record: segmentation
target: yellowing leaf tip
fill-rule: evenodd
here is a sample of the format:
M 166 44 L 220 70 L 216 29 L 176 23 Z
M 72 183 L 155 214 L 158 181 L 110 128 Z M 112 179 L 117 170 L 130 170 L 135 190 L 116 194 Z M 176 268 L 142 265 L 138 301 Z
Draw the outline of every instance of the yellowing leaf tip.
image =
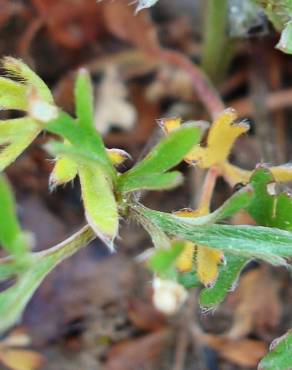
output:
M 172 117 L 174 118 L 163 118 L 156 120 L 161 129 L 167 134 L 179 128 L 181 128 L 180 127 L 182 123 L 181 119 L 176 117 Z
M 118 166 L 125 162 L 127 159 L 132 160 L 132 158 L 130 154 L 125 151 L 121 149 L 111 148 L 113 149 L 107 149 L 107 153 L 109 157 L 111 162 L 114 166 Z

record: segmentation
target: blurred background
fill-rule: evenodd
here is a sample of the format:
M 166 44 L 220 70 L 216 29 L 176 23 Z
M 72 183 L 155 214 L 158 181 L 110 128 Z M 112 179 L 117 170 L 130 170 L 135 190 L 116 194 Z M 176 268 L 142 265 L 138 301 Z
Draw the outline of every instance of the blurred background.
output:
M 73 114 L 73 85 L 76 72 L 81 66 L 89 69 L 94 83 L 96 128 L 102 133 L 107 147 L 124 149 L 134 158 L 120 169 L 126 170 L 155 144 L 161 135 L 156 119 L 164 117 L 180 117 L 184 120 L 213 120 L 197 91 L 197 66 L 201 63 L 226 105 L 237 109 L 240 119 L 248 119 L 251 125 L 250 133 L 240 138 L 232 153 L 231 161 L 249 170 L 260 162 L 276 165 L 287 162 L 291 157 L 292 68 L 291 57 L 274 48 L 279 36 L 260 10 L 245 7 L 248 2 L 233 0 L 228 3 L 228 15 L 224 22 L 224 36 L 204 61 L 208 0 L 161 0 L 153 7 L 134 14 L 137 4 L 122 0 L 0 0 L 0 55 L 20 57 L 35 70 L 52 89 L 57 105 Z M 132 224 L 124 222 L 117 241 L 118 253 L 111 255 L 99 240 L 63 263 L 46 279 L 26 310 L 22 327 L 31 338 L 33 349 L 44 357 L 40 369 L 51 370 L 218 370 L 255 369 L 259 360 L 265 354 L 272 339 L 279 336 L 292 326 L 291 312 L 292 290 L 287 271 L 254 263 L 247 268 L 235 292 L 231 293 L 225 303 L 212 312 L 202 312 L 196 302 L 196 291 L 178 316 L 169 320 L 156 311 L 151 304 L 151 274 L 134 262 L 134 257 L 151 245 L 144 231 Z M 34 232 L 37 250 L 45 249 L 64 239 L 85 223 L 78 182 L 61 187 L 52 192 L 48 191 L 48 180 L 53 164 L 42 147 L 49 137 L 41 135 L 27 151 L 6 171 L 17 197 L 20 218 L 24 229 Z M 169 211 L 196 206 L 204 173 L 183 163 L 179 169 L 185 173 L 185 184 L 175 191 L 143 193 L 143 203 L 155 209 Z M 233 191 L 222 180 L 217 184 L 212 207 L 218 207 Z M 0 118 L 8 118 L 9 113 L 0 111 Z M 198 335 L 196 326 L 204 329 Z

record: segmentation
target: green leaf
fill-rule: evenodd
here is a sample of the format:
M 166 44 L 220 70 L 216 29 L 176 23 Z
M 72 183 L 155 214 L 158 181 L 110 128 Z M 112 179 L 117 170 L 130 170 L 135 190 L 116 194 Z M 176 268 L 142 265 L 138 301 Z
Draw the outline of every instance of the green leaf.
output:
M 58 135 L 66 139 L 71 143 L 74 150 L 78 150 L 82 147 L 82 151 L 88 153 L 88 157 L 94 158 L 112 178 L 116 176 L 116 172 L 109 159 L 104 146 L 102 139 L 98 133 L 93 129 L 86 128 L 75 124 L 74 120 L 71 116 L 64 112 L 60 112 L 58 119 L 53 120 L 47 124 L 45 128 L 49 131 Z
M 35 128 L 28 132 L 24 135 L 14 140 L 9 144 L 3 148 L 1 149 L 0 147 L 0 172 L 4 170 L 7 166 L 14 162 L 17 157 L 30 145 L 37 136 L 39 134 L 40 130 L 38 126 L 35 127 Z
M 97 165 L 93 166 L 79 166 L 79 173 L 82 195 L 85 211 L 86 218 L 88 222 L 93 229 L 97 236 L 101 238 L 106 243 L 110 249 L 113 249 L 113 241 L 118 232 L 119 220 L 117 205 L 111 186 L 105 174 L 100 166 Z
M 163 173 L 180 163 L 184 156 L 189 152 L 191 148 L 199 142 L 200 138 L 200 132 L 199 128 L 189 124 L 187 127 L 183 127 L 174 131 L 164 138 L 144 159 L 131 169 L 119 177 L 119 186 L 122 188 L 127 188 L 127 183 L 132 182 L 134 178 L 139 178 L 153 174 Z
M 169 249 L 157 249 L 154 254 L 150 257 L 149 262 L 149 266 L 152 270 L 160 275 L 166 274 L 169 269 L 172 268 L 175 263 L 176 260 L 183 250 L 184 248 L 184 243 L 180 241 L 174 241 Z
M 292 54 L 292 21 L 290 20 L 286 25 L 283 30 L 281 34 L 281 37 L 276 47 L 278 49 L 285 53 L 290 54 Z
M 266 355 L 261 361 L 258 366 L 258 370 L 288 370 L 292 369 L 292 329 L 288 333 L 277 339 L 272 342 L 271 348 L 271 352 Z
M 50 188 L 54 188 L 56 186 L 68 183 L 69 182 L 74 180 L 78 173 L 78 166 L 76 162 L 68 156 L 64 155 L 59 157 L 58 157 L 55 164 L 50 176 L 49 182 L 50 186 Z
M 216 224 L 203 226 L 198 226 L 191 222 L 188 218 L 183 219 L 172 215 L 147 209 L 136 205 L 135 211 L 141 212 L 144 217 L 148 218 L 155 225 L 160 228 L 165 232 L 180 239 L 189 240 L 197 244 L 215 248 L 227 253 L 232 253 L 236 255 L 248 258 L 258 258 L 275 265 L 286 265 L 285 258 L 292 257 L 292 233 L 281 229 L 257 226 L 241 225 L 237 226 Z
M 0 120 L 0 145 L 11 143 L 16 140 L 20 139 L 24 136 L 28 134 L 32 131 L 37 131 L 38 127 L 37 123 L 31 119 L 27 117 L 23 117 L 23 118 L 12 119 L 8 120 Z
M 0 77 L 0 109 L 6 109 L 27 110 L 28 106 L 27 97 L 27 87 L 20 83 L 4 77 Z
M 5 57 L 2 61 L 3 68 L 13 77 L 15 77 L 25 84 L 33 86 L 37 90 L 38 94 L 42 99 L 48 103 L 54 103 L 53 97 L 48 87 L 41 78 L 24 63 L 20 60 L 15 58 L 9 57 Z
M 60 157 L 64 156 L 70 158 L 81 165 L 85 165 L 89 164 L 93 165 L 97 163 L 104 168 L 103 163 L 99 159 L 96 154 L 84 149 L 82 145 L 78 147 L 67 144 L 69 143 L 64 143 L 57 141 L 49 141 L 44 147 L 48 153 L 55 157 Z
M 205 308 L 212 308 L 216 306 L 222 302 L 227 294 L 231 291 L 241 271 L 248 261 L 246 258 L 226 253 L 225 256 L 225 265 L 220 268 L 219 275 L 213 287 L 203 289 L 200 294 L 199 301 L 201 306 Z
M 27 252 L 28 246 L 26 240 L 25 235 L 22 231 L 17 219 L 16 212 L 16 207 L 15 202 L 12 191 L 8 182 L 3 175 L 0 175 L 0 199 L 1 211 L 0 234 L 0 244 L 10 253 L 16 255 L 21 255 Z
M 181 173 L 177 171 L 169 172 L 163 174 L 159 173 L 157 174 L 151 174 L 139 177 L 130 177 L 127 182 L 122 182 L 120 187 L 118 187 L 119 192 L 125 193 L 143 189 L 144 190 L 152 190 L 171 189 L 181 184 L 183 180 Z
M 82 247 L 86 246 L 89 242 L 95 238 L 93 231 L 87 226 L 63 242 L 43 252 L 31 254 L 31 264 L 25 269 L 27 270 L 21 272 L 16 283 L 7 289 L 0 293 L 0 331 L 7 330 L 12 325 L 18 321 L 21 316 L 22 312 L 32 295 L 39 286 L 42 281 L 50 271 L 66 258 L 70 257 L 75 252 Z M 0 259 L 0 277 L 1 275 L 1 265 L 3 265 Z
M 75 87 L 76 114 L 78 119 L 78 123 L 82 126 L 92 128 L 94 128 L 94 123 L 93 116 L 94 118 L 93 95 L 93 91 L 89 73 L 85 69 L 81 69 L 78 74 Z
M 260 168 L 254 172 L 250 180 L 254 190 L 254 194 L 251 202 L 247 209 L 247 210 L 259 225 L 274 227 L 286 230 L 292 230 L 292 200 L 291 195 L 281 191 L 279 194 L 271 195 L 267 191 L 269 186 L 271 191 L 275 192 L 277 185 L 271 173 L 268 168 Z

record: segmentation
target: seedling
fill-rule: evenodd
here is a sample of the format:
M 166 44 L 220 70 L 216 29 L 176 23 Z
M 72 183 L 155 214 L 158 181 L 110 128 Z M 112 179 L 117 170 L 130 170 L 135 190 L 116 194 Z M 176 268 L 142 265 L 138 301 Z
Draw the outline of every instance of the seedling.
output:
M 123 174 L 115 168 L 129 156 L 126 152 L 116 149 L 107 149 L 100 135 L 94 127 L 92 86 L 87 70 L 80 70 L 76 78 L 75 93 L 76 118 L 57 108 L 50 91 L 43 81 L 21 61 L 13 58 L 5 58 L 2 63 L 7 75 L 0 78 L 0 104 L 3 109 L 15 109 L 23 112 L 23 118 L 0 121 L 0 167 L 2 171 L 15 160 L 41 132 L 54 133 L 60 140 L 49 141 L 44 147 L 55 162 L 49 184 L 51 188 L 67 183 L 78 177 L 80 182 L 86 226 L 66 240 L 42 252 L 33 252 L 31 239 L 21 228 L 17 219 L 14 200 L 10 186 L 4 174 L 0 177 L 0 242 L 8 256 L 0 260 L 0 280 L 4 281 L 12 277 L 16 278 L 14 283 L 0 293 L 0 330 L 4 331 L 20 320 L 24 308 L 45 277 L 61 262 L 98 237 L 113 251 L 118 247 L 117 237 L 121 218 L 134 219 L 149 233 L 155 247 L 146 264 L 153 273 L 154 304 L 167 314 L 175 314 L 187 298 L 188 290 L 194 287 L 201 288 L 199 300 L 202 308 L 212 308 L 222 302 L 243 268 L 250 260 L 257 259 L 274 265 L 287 266 L 292 255 L 292 201 L 289 194 L 273 191 L 277 181 L 283 182 L 292 180 L 292 168 L 287 165 L 269 168 L 260 164 L 254 171 L 244 170 L 230 163 L 228 157 L 237 138 L 248 131 L 249 125 L 245 122 L 238 122 L 235 110 L 229 109 L 222 112 L 209 129 L 206 147 L 200 145 L 202 125 L 200 121 L 184 123 L 177 119 L 166 119 L 161 121 L 165 136 L 151 151 L 147 156 Z M 180 185 L 183 180 L 182 174 L 172 169 L 184 160 L 188 163 L 208 170 L 199 206 L 197 210 L 183 209 L 170 214 L 147 208 L 136 199 L 135 192 L 142 190 L 167 190 Z M 237 191 L 216 210 L 210 213 L 210 204 L 216 179 L 221 175 L 230 186 L 243 182 L 243 187 Z M 289 333 L 262 362 L 262 369 L 272 369 L 278 357 L 281 369 L 292 367 L 291 356 L 284 351 L 286 344 L 292 340 Z M 220 223 L 242 210 L 246 211 L 259 226 Z

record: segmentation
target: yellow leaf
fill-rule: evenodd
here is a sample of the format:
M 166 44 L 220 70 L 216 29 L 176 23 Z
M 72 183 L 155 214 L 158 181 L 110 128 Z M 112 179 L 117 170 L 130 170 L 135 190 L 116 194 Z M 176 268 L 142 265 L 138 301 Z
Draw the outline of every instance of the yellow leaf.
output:
M 292 166 L 290 165 L 281 165 L 283 166 L 278 166 L 269 168 L 269 169 L 272 173 L 275 179 L 275 181 L 280 182 L 287 182 L 292 180 Z
M 236 184 L 239 183 L 243 183 L 245 184 L 249 182 L 252 171 L 244 170 L 238 167 L 231 164 L 226 161 L 222 166 L 221 171 L 222 169 L 222 175 L 227 183 L 232 187 Z
M 195 246 L 192 242 L 188 241 L 184 241 L 184 249 L 177 259 L 176 261 L 176 265 L 177 269 L 181 272 L 187 272 L 192 270 L 194 257 L 195 251 Z
M 52 187 L 67 183 L 68 182 L 72 181 L 76 176 L 78 171 L 78 167 L 76 162 L 72 159 L 67 156 L 63 156 L 59 158 L 58 158 L 53 169 L 52 173 L 51 173 L 49 182 Z
M 200 246 L 197 249 L 197 254 L 196 261 L 198 278 L 205 286 L 209 286 L 213 284 L 217 279 L 219 270 L 218 266 L 222 261 L 224 257 L 222 252 L 208 247 Z
M 196 162 L 202 168 L 209 168 L 212 166 L 224 163 L 227 159 L 233 145 L 237 138 L 242 134 L 248 131 L 249 126 L 246 122 L 234 123 L 237 116 L 236 112 L 232 109 L 226 109 L 211 126 L 208 136 L 206 147 L 196 146 L 191 150 L 185 158 L 186 161 L 192 163 Z
M 244 183 L 248 183 L 253 171 L 244 170 L 227 162 L 222 165 L 222 175 L 228 183 L 232 186 L 239 182 Z M 282 166 L 269 167 L 269 169 L 273 175 L 276 182 L 287 182 L 292 181 L 292 165 L 280 165 Z
M 39 369 L 42 364 L 43 364 L 44 360 L 43 356 L 42 356 L 36 352 L 27 350 L 9 349 L 0 349 L 0 360 L 4 365 L 10 369 L 15 370 L 35 370 Z
M 158 121 L 160 126 L 161 126 L 164 131 L 168 134 L 177 129 L 181 127 L 182 122 L 180 118 L 163 118 Z
M 106 150 L 111 162 L 114 166 L 118 166 L 120 165 L 128 159 L 131 159 L 131 156 L 126 151 L 119 149 L 114 148 L 112 149 L 106 149 Z
M 179 271 L 183 272 L 190 271 L 193 265 L 194 254 L 196 250 L 196 266 L 199 280 L 206 286 L 213 284 L 217 278 L 218 274 L 218 266 L 222 261 L 224 257 L 223 252 L 207 247 L 193 244 L 192 242 L 186 241 L 186 246 L 184 250 L 177 260 L 176 265 Z M 182 217 L 194 218 L 206 215 L 209 212 L 208 207 L 201 207 L 195 210 L 186 208 L 179 211 L 175 212 L 175 215 Z

